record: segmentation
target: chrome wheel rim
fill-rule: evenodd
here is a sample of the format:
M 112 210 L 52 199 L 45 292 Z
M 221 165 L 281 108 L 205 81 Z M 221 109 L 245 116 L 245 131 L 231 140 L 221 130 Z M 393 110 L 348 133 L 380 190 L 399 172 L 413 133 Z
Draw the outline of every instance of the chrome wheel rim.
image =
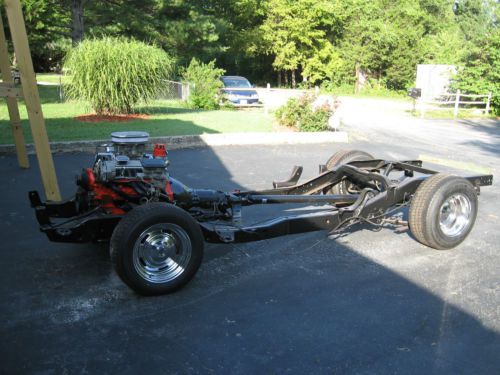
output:
M 150 226 L 142 232 L 134 244 L 133 253 L 133 262 L 135 270 L 141 277 L 149 282 L 156 283 L 163 283 L 171 281 L 180 276 L 185 270 L 191 258 L 192 252 L 192 246 L 191 241 L 186 231 L 176 224 L 166 223 L 161 223 Z
M 440 209 L 439 221 L 441 230 L 444 234 L 450 237 L 460 236 L 468 227 L 471 219 L 471 211 L 472 213 L 471 203 L 468 197 L 462 194 L 454 194 L 447 199 L 442 205 Z

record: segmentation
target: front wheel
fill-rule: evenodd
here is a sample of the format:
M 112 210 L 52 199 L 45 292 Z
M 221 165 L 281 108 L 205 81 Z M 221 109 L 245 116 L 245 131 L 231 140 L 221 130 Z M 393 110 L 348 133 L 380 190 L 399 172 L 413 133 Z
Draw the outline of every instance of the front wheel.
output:
M 355 161 L 364 161 L 368 160 L 373 159 L 373 156 L 363 151 L 357 150 L 340 150 L 332 155 L 328 160 L 326 164 L 326 169 L 331 170 L 341 165 L 349 163 Z M 328 194 L 346 195 L 349 194 L 359 194 L 360 190 L 360 187 L 344 178 L 342 181 L 337 184 L 327 191 Z
M 198 224 L 187 212 L 173 205 L 162 203 L 149 203 L 132 209 L 119 223 L 112 234 L 110 251 L 112 263 L 120 278 L 132 289 L 141 295 L 156 295 L 174 292 L 184 286 L 193 277 L 200 266 L 203 254 L 203 238 L 201 230 Z
M 440 173 L 428 178 L 420 184 L 412 199 L 409 214 L 409 225 L 411 232 L 418 241 L 425 245 L 438 250 L 453 248 L 465 240 L 472 229 L 477 216 L 478 204 L 477 193 L 469 181 L 461 177 Z

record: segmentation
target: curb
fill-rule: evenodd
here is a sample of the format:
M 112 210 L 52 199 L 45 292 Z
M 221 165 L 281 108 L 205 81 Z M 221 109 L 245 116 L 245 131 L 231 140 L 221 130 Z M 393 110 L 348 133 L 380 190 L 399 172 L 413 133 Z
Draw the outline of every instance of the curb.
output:
M 336 132 L 323 132 L 307 133 L 293 132 L 271 133 L 241 133 L 209 134 L 178 136 L 150 137 L 149 141 L 152 143 L 165 143 L 168 150 L 187 148 L 194 148 L 210 146 L 253 145 L 305 144 L 333 143 L 338 142 L 348 143 L 348 136 L 346 132 L 338 131 Z M 52 153 L 83 152 L 88 152 L 95 153 L 96 147 L 108 142 L 110 140 L 90 140 L 90 141 L 50 142 Z M 16 153 L 14 144 L 4 144 L 0 146 L 0 155 L 7 155 Z M 28 154 L 35 154 L 33 144 L 26 144 Z

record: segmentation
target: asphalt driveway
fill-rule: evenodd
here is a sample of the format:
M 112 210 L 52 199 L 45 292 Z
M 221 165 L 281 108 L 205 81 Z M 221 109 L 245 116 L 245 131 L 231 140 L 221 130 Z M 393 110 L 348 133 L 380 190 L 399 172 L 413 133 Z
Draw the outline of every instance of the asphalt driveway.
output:
M 444 166 L 429 166 L 460 173 L 474 173 L 449 168 L 488 168 L 496 175 L 495 186 L 483 189 L 480 199 L 480 211 L 475 228 L 465 243 L 451 251 L 436 251 L 420 245 L 407 232 L 397 233 L 390 229 L 374 231 L 366 227 L 331 240 L 323 233 L 310 233 L 239 245 L 207 245 L 203 265 L 193 281 L 177 294 L 152 298 L 139 297 L 122 284 L 111 268 L 106 245 L 51 244 L 38 230 L 27 200 L 27 190 L 41 188 L 37 169 L 19 170 L 14 157 L 1 157 L 0 218 L 3 236 L 0 281 L 0 373 L 11 374 L 35 373 L 46 374 L 96 373 L 103 374 L 306 374 L 496 374 L 500 373 L 499 250 L 500 191 L 498 187 L 500 152 L 499 129 L 462 124 L 459 128 L 477 135 L 472 139 L 423 139 L 397 136 L 395 132 L 358 129 L 350 148 L 364 149 L 379 157 L 413 159 L 426 154 L 442 161 L 454 161 Z M 268 188 L 273 179 L 286 177 L 294 164 L 304 164 L 306 177 L 314 175 L 330 154 L 346 144 L 225 147 L 171 151 L 171 174 L 192 187 L 233 188 Z M 54 156 L 62 192 L 70 196 L 74 191 L 73 175 L 93 160 L 90 154 L 66 154 Z M 247 221 L 256 221 L 278 213 L 275 208 L 253 209 L 243 212 Z

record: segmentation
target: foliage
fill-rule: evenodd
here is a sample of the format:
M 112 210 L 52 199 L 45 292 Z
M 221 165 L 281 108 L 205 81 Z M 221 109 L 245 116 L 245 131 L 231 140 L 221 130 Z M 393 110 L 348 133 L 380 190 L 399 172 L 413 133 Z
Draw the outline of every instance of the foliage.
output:
M 331 113 L 328 109 L 324 108 L 319 108 L 315 110 L 305 110 L 300 119 L 299 126 L 299 130 L 302 132 L 313 132 L 324 131 L 328 130 L 328 121 L 331 115 Z
M 498 19 L 498 14 L 494 15 L 498 10 L 498 2 L 495 0 L 457 0 L 454 4 L 454 10 L 456 17 L 456 23 L 461 31 L 465 41 L 470 42 L 476 42 L 486 35 L 489 30 L 492 26 L 492 23 L 496 23 Z
M 259 84 L 274 83 L 277 77 L 285 78 L 286 86 L 291 75 L 293 87 L 302 81 L 309 86 L 327 81 L 333 86 L 354 85 L 357 79 L 355 71 L 360 71 L 386 88 L 393 90 L 402 90 L 414 84 L 416 64 L 425 63 L 471 66 L 471 52 L 482 47 L 486 36 L 498 27 L 499 11 L 499 0 L 403 0 L 399 1 L 375 0 L 116 0 L 97 1 L 76 0 L 22 0 L 34 64 L 38 71 L 59 69 L 61 56 L 73 35 L 75 24 L 74 4 L 82 5 L 84 37 L 109 36 L 126 36 L 157 45 L 176 58 L 180 66 L 187 66 L 193 57 L 204 63 L 216 59 L 219 66 L 232 74 L 242 75 Z
M 370 79 L 363 89 L 356 93 L 354 85 L 348 84 L 336 85 L 330 81 L 325 81 L 321 86 L 321 91 L 330 94 L 338 96 L 353 96 L 385 98 L 408 100 L 407 90 L 391 90 L 387 89 L 383 81 L 382 82 L 372 79 Z
M 291 98 L 281 107 L 275 112 L 275 116 L 279 124 L 289 127 L 292 127 L 304 132 L 324 131 L 328 129 L 328 121 L 334 110 L 333 106 L 325 102 L 317 106 L 317 97 L 309 94 L 305 94 L 297 98 Z
M 282 106 L 275 111 L 275 117 L 279 124 L 288 127 L 297 127 L 300 120 L 300 116 L 302 112 L 306 110 L 307 103 L 296 98 L 292 97 Z
M 68 12 L 64 12 L 56 11 L 57 7 L 50 1 L 46 0 L 22 0 L 25 23 L 29 40 L 33 63 L 36 71 L 43 71 L 56 70 L 60 67 L 61 61 L 71 46 L 69 35 L 69 29 L 66 25 L 70 24 L 70 16 Z
M 423 46 L 434 46 L 427 38 L 435 39 L 443 30 L 452 27 L 454 17 L 450 2 L 446 0 L 409 1 L 397 2 L 388 2 L 384 0 L 349 0 L 347 22 L 340 45 L 343 58 L 353 69 L 356 64 L 372 77 L 383 81 L 386 87 L 390 89 L 404 89 L 411 85 L 415 77 L 415 65 L 423 62 L 427 54 L 427 61 L 433 60 L 430 52 Z M 444 42 L 444 38 L 438 39 L 438 43 Z M 450 63 L 443 58 L 442 63 Z
M 153 99 L 162 85 L 162 81 L 170 77 L 173 67 L 173 60 L 162 50 L 138 41 L 121 38 L 113 38 L 108 37 L 101 39 L 89 39 L 81 43 L 70 52 L 63 66 L 70 72 L 70 82 L 66 90 L 66 95 L 70 98 L 88 101 L 97 114 L 131 113 L 134 105 L 142 101 Z
M 201 109 L 214 109 L 219 108 L 220 96 L 220 90 L 223 86 L 222 82 L 219 78 L 225 73 L 224 69 L 216 68 L 215 65 L 215 60 L 210 61 L 209 63 L 205 64 L 194 58 L 193 58 L 187 68 L 182 73 L 183 81 L 189 84 L 190 91 L 188 99 L 188 106 L 192 108 Z
M 304 0 L 300 1 L 280 0 L 269 0 L 267 8 L 267 16 L 261 27 L 264 44 L 265 52 L 274 56 L 273 67 L 278 70 L 289 70 L 293 72 L 302 67 L 302 75 L 313 82 L 325 78 L 332 71 L 342 64 L 340 57 L 333 47 L 328 37 L 341 21 L 336 14 L 343 14 L 337 11 L 342 7 L 338 1 L 322 0 Z
M 484 37 L 481 47 L 472 48 L 468 53 L 466 57 L 466 65 L 460 71 L 454 82 L 454 88 L 459 89 L 467 93 L 484 95 L 491 91 L 492 95 L 492 109 L 495 114 L 500 115 L 500 29 L 494 29 Z

